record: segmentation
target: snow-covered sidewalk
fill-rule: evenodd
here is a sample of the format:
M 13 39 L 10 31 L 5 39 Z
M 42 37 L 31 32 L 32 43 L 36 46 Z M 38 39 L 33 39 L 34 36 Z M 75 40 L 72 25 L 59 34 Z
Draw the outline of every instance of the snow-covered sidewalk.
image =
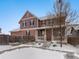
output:
M 6 50 L 12 48 L 12 46 L 10 45 L 0 45 L 0 51 Z
M 4 54 L 3 53 L 12 51 L 18 49 L 25 48 L 32 47 L 32 45 L 21 44 L 21 45 L 14 46 L 8 45 L 1 45 L 0 48 L 0 54 Z
M 30 44 L 20 44 L 18 45 L 0 45 L 0 51 L 2 51 L 12 49 L 20 47 L 24 47 L 25 46 L 30 47 L 34 45 Z

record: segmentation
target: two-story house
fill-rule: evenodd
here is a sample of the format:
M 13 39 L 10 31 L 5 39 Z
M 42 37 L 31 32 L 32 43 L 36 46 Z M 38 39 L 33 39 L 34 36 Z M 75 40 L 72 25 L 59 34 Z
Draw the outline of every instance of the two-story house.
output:
M 11 31 L 11 35 L 14 36 L 28 36 L 26 35 L 33 36 L 35 39 L 35 41 L 41 41 L 45 40 L 49 41 L 54 40 L 60 41 L 60 35 L 59 37 L 60 33 L 60 29 L 59 31 L 60 26 L 59 25 L 60 23 L 57 16 L 47 16 L 39 18 L 34 15 L 28 11 L 24 14 L 24 15 L 20 20 L 19 22 L 20 26 L 20 28 L 15 30 Z M 61 24 L 62 29 L 62 33 L 63 39 L 64 42 L 68 42 L 67 41 L 65 38 L 65 22 L 64 17 L 60 18 L 62 19 L 61 22 L 62 26 Z

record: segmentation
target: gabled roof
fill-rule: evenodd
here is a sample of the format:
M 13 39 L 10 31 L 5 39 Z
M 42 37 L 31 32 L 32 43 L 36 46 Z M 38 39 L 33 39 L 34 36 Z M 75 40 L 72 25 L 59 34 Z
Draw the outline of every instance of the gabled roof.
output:
M 30 18 L 35 17 L 37 18 L 37 17 L 27 10 L 21 19 L 20 18 L 19 24 L 23 19 L 28 18 L 26 19 Z
M 30 12 L 27 10 L 23 17 L 22 18 L 22 19 L 25 18 L 33 17 L 34 15 Z

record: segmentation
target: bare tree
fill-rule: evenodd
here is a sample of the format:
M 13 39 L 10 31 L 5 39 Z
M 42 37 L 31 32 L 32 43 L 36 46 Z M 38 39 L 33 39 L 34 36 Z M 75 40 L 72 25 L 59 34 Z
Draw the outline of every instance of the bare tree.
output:
M 60 44 L 61 42 L 60 46 L 62 47 L 62 43 L 63 37 L 61 36 L 63 36 L 62 32 L 62 28 L 61 24 L 62 26 L 61 20 L 62 22 L 62 16 L 64 16 L 64 20 L 63 18 L 64 22 L 64 25 L 66 25 L 66 21 L 67 22 L 71 23 L 77 19 L 78 17 L 77 12 L 73 10 L 72 9 L 69 2 L 68 2 L 64 0 L 55 0 L 53 7 L 53 12 L 51 12 L 50 11 L 49 16 L 53 15 L 56 16 L 59 22 L 59 27 L 60 25 L 59 29 L 60 27 L 60 34 L 59 32 L 60 38 Z M 53 25 L 52 28 L 54 25 L 53 23 Z M 66 27 L 68 26 L 64 26 Z M 65 29 L 66 29 L 67 28 L 65 28 Z
M 66 0 L 56 0 L 55 4 L 54 5 L 54 12 L 56 13 L 53 13 L 57 16 L 59 16 L 58 21 L 59 19 L 60 25 L 59 23 L 60 27 L 60 36 L 61 46 L 62 48 L 62 39 L 63 41 L 62 34 L 62 26 L 61 28 L 62 23 L 61 22 L 62 18 L 61 18 L 63 14 L 64 16 L 65 24 L 67 22 L 71 23 L 78 18 L 77 12 L 72 10 L 70 6 L 70 3 L 65 1 Z
M 55 14 L 54 12 L 55 15 L 59 14 L 60 17 L 60 13 L 64 15 L 65 15 L 65 20 L 71 22 L 77 19 L 78 17 L 76 10 L 72 10 L 69 2 L 67 2 L 64 0 L 56 0 L 55 4 L 54 2 L 54 8 L 53 6 L 54 10 Z

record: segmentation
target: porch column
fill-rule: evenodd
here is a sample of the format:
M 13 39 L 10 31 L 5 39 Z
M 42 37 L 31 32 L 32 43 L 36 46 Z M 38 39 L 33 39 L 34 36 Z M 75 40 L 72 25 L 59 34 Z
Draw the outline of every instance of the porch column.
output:
M 39 24 L 38 23 L 38 19 L 36 19 L 37 21 L 37 28 Z
M 64 43 L 67 43 L 67 39 L 68 39 L 66 35 L 64 38 Z
M 47 45 L 46 34 L 46 30 L 45 28 L 44 38 L 44 42 L 43 46 L 46 47 Z
M 35 41 L 38 41 L 38 30 L 35 30 Z
M 53 29 L 52 28 L 51 32 L 52 30 L 51 41 L 54 41 Z
M 67 38 L 68 40 L 67 36 L 68 32 L 68 28 L 66 26 L 65 33 L 64 42 L 67 43 Z
M 44 41 L 48 41 L 46 39 L 46 28 L 45 30 L 44 37 Z

